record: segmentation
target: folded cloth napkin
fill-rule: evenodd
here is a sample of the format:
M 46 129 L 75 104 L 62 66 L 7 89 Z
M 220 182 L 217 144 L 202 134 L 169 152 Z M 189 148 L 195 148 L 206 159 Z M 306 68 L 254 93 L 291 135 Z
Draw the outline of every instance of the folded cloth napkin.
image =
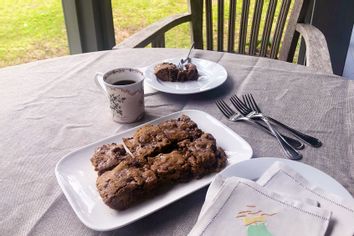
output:
M 226 235 L 269 236 L 273 235 L 302 236 L 310 236 L 325 235 L 329 222 L 331 214 L 329 211 L 284 197 L 265 188 L 252 181 L 235 177 L 232 177 L 225 180 L 219 179 L 221 186 L 218 190 L 209 194 L 209 198 L 214 200 L 208 202 L 212 202 L 205 210 L 189 234 L 190 236 L 199 235 Z
M 303 176 L 284 164 L 276 161 L 258 180 L 257 183 L 265 187 L 270 190 L 280 193 L 295 194 L 307 198 L 313 199 L 318 202 L 320 207 L 328 210 L 332 212 L 332 215 L 328 231 L 326 235 L 337 236 L 354 236 L 354 199 L 343 199 L 336 195 L 328 193 L 322 189 L 309 183 Z

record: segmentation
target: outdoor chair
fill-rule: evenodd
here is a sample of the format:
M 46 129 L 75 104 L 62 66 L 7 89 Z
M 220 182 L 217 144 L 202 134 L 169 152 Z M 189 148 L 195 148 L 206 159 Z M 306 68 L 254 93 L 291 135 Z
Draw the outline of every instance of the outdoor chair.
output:
M 165 33 L 174 27 L 186 22 L 190 22 L 191 30 L 191 39 L 195 44 L 195 48 L 202 49 L 222 51 L 277 59 L 290 62 L 294 62 L 294 54 L 300 38 L 300 33 L 305 43 L 306 53 L 306 65 L 318 71 L 325 73 L 333 73 L 327 44 L 324 36 L 321 31 L 312 25 L 303 23 L 305 16 L 309 12 L 310 4 L 305 0 L 252 0 L 240 0 L 242 3 L 242 10 L 240 17 L 236 17 L 236 0 L 230 0 L 226 5 L 224 0 L 218 0 L 216 5 L 217 17 L 217 24 L 213 25 L 213 19 L 212 14 L 215 7 L 212 3 L 217 1 L 207 0 L 189 0 L 189 13 L 174 15 L 161 20 L 132 35 L 121 43 L 114 47 L 114 49 L 144 47 L 151 43 L 151 47 L 165 47 Z M 250 11 L 251 6 L 254 6 L 253 16 Z M 225 12 L 228 12 L 228 18 L 225 18 Z M 216 48 L 214 48 L 214 41 L 216 39 Z M 217 26 L 216 32 L 213 26 Z M 260 24 L 264 28 L 261 30 Z M 228 7 L 228 11 L 224 10 Z

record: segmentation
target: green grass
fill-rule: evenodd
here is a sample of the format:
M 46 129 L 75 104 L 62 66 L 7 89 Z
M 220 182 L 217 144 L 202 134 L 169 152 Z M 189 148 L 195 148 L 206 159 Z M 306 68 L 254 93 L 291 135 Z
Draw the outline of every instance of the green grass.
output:
M 61 5 L 61 1 L 55 0 L 0 0 L 0 67 L 41 59 L 69 54 L 68 52 L 67 42 L 63 16 Z
M 146 0 L 132 1 L 112 0 L 113 15 L 115 28 L 116 42 L 119 43 L 130 35 L 149 25 L 150 24 L 173 14 L 185 13 L 188 12 L 187 0 Z M 166 47 L 187 47 L 190 45 L 189 28 L 189 24 L 184 24 L 168 32 L 166 36 Z
M 0 0 L 0 67 L 18 64 L 36 60 L 65 55 L 69 53 L 66 33 L 61 3 L 61 0 Z M 187 0 L 181 0 L 112 0 L 113 18 L 115 27 L 116 43 L 120 42 L 129 36 L 152 23 L 172 14 L 184 13 L 188 11 Z M 188 48 L 190 44 L 189 24 L 187 23 L 173 29 L 166 34 L 166 47 L 171 47 Z M 216 23 L 217 14 L 215 5 L 217 1 L 214 0 L 213 16 L 214 20 L 214 48 L 216 48 L 216 32 L 217 28 Z M 240 20 L 240 15 L 242 6 L 241 1 L 237 1 L 237 5 L 236 32 L 238 32 L 238 27 Z M 253 12 L 254 0 L 251 0 L 250 15 Z M 228 22 L 228 10 L 225 13 L 225 26 Z M 225 0 L 225 8 L 228 9 L 229 0 Z M 247 24 L 251 25 L 252 19 L 250 16 Z M 261 23 L 260 38 L 262 31 L 264 21 Z M 263 8 L 263 17 L 267 10 Z M 265 5 L 268 5 L 269 0 L 265 0 Z M 227 43 L 225 38 L 224 47 L 226 48 Z M 279 10 L 280 4 L 278 4 L 277 13 Z M 235 47 L 237 50 L 237 43 Z
M 65 55 L 69 53 L 67 43 L 67 39 L 63 14 L 60 0 L 0 0 L 0 67 L 28 62 L 36 60 Z M 162 1 L 152 0 L 138 0 L 140 1 L 128 0 L 124 1 L 118 0 L 112 0 L 112 4 L 114 19 L 116 38 L 117 43 L 146 26 L 171 14 L 187 12 L 187 7 L 186 0 L 166 0 Z M 185 25 L 168 33 L 167 38 L 167 46 L 172 47 L 186 47 L 190 44 L 186 40 L 189 36 L 189 27 Z M 180 33 L 182 28 L 183 34 Z

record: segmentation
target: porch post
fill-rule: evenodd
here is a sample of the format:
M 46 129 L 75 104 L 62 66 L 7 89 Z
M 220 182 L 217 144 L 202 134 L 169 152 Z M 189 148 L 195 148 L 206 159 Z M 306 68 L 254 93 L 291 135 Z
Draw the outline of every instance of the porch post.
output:
M 67 32 L 69 48 L 70 48 L 70 53 L 74 54 L 95 51 L 112 49 L 115 44 L 115 39 L 111 4 L 111 0 L 62 0 L 62 4 Z

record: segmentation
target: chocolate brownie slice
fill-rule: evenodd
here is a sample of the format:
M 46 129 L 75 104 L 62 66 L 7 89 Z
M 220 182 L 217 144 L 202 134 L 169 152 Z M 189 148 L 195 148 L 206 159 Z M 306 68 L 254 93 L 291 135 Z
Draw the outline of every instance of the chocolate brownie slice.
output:
M 207 174 L 218 171 L 225 166 L 226 162 L 226 156 L 224 152 L 221 148 L 217 148 L 215 139 L 212 135 L 207 133 L 203 133 L 199 138 L 193 141 L 189 142 L 184 141 L 184 142 L 179 143 L 179 147 L 186 150 L 187 159 L 191 166 L 191 171 L 193 175 L 197 178 L 199 178 Z
M 227 156 L 224 150 L 220 147 L 218 147 L 215 153 L 216 155 L 216 157 L 217 163 L 215 167 L 214 172 L 218 172 L 223 169 L 226 165 L 227 161 Z
M 152 194 L 158 185 L 157 178 L 154 173 L 154 172 L 148 169 L 132 167 L 127 167 L 123 168 L 120 166 L 118 166 L 112 170 L 107 171 L 97 178 L 96 185 L 100 195 L 105 203 L 110 207 L 114 209 L 121 210 L 125 209 L 138 201 L 143 199 Z
M 185 70 L 182 70 L 178 71 L 177 77 L 176 81 L 182 82 L 187 81 L 197 80 L 198 78 L 198 71 L 196 65 L 192 64 L 193 63 L 189 63 L 185 65 Z
M 191 179 L 190 169 L 191 169 L 190 165 L 185 156 L 184 153 L 175 150 L 165 154 L 160 154 L 152 159 L 150 169 L 159 177 L 159 182 L 163 183 L 178 182 L 183 182 Z
M 126 146 L 132 154 L 136 157 L 143 158 L 156 155 L 161 152 L 165 149 L 169 147 L 171 143 L 162 130 L 156 125 L 145 125 L 145 126 L 137 130 L 133 137 L 129 138 L 124 138 L 123 141 Z
M 183 115 L 177 119 L 173 119 L 162 122 L 158 125 L 160 128 L 171 142 L 177 142 L 181 141 L 185 139 L 193 140 L 201 136 L 202 132 L 198 127 L 196 123 L 189 118 L 188 116 L 184 115 Z
M 157 64 L 154 68 L 154 73 L 158 79 L 162 80 L 163 81 L 178 82 L 182 82 L 196 80 L 198 79 L 198 71 L 196 65 L 191 63 L 186 64 L 183 68 L 178 68 L 175 64 L 166 62 L 162 62 L 164 63 Z
M 98 175 L 100 175 L 104 172 L 112 169 L 120 163 L 120 162 L 129 158 L 131 158 L 130 156 L 125 150 L 122 144 L 119 144 L 114 143 L 110 144 L 106 144 L 101 146 L 96 149 L 91 159 L 91 163 L 92 163 L 95 169 L 95 171 L 98 171 Z
M 175 81 L 177 80 L 177 76 L 179 72 L 179 71 L 176 65 L 172 63 L 169 63 L 165 62 L 155 66 L 154 71 L 155 74 L 157 78 L 163 81 Z
M 195 123 L 187 116 L 183 115 L 177 119 L 168 120 L 160 123 L 159 125 L 147 125 L 137 130 L 133 137 L 129 138 L 123 139 L 125 145 L 133 153 L 133 157 L 126 152 L 122 144 L 106 144 L 96 150 L 91 161 L 97 171 L 99 171 L 99 175 L 96 182 L 97 188 L 104 202 L 113 209 L 121 210 L 125 209 L 135 203 L 155 194 L 164 186 L 179 182 L 183 182 L 188 181 L 194 178 L 199 178 L 212 172 L 220 171 L 226 164 L 226 155 L 222 148 L 217 147 L 215 138 L 210 134 L 202 132 Z

